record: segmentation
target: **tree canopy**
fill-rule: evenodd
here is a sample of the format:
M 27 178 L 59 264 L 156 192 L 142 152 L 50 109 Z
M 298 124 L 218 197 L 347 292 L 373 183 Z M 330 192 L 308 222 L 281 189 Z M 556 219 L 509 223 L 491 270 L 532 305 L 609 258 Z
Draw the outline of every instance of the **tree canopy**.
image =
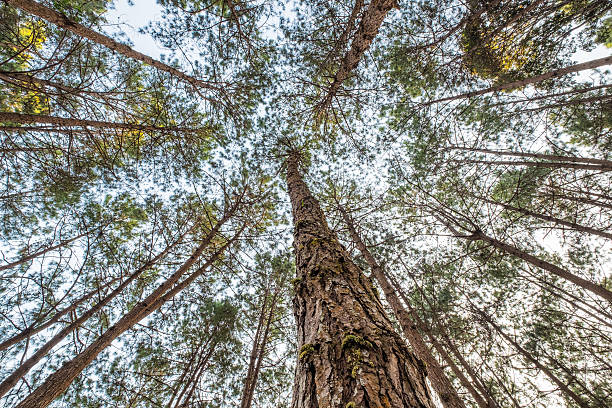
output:
M 371 0 L 367 1 L 177 0 L 120 3 L 109 0 L 6 0 L 0 6 L 0 404 L 7 407 L 169 407 L 364 407 L 375 371 L 381 388 L 402 390 L 379 395 L 375 406 L 438 406 L 446 408 L 608 407 L 612 398 L 612 3 L 604 0 Z M 138 38 L 130 38 L 130 17 L 146 9 L 156 9 L 156 16 L 138 29 Z M 144 37 L 156 54 L 139 52 Z M 334 395 L 334 380 L 345 389 Z M 119 16 L 118 6 L 132 11 Z

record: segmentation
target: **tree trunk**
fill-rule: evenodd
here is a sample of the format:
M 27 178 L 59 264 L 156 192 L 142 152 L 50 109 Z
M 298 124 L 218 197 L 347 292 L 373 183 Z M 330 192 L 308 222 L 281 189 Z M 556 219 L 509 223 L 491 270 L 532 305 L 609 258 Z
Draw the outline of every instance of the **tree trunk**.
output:
M 104 46 L 129 58 L 137 60 L 166 72 L 188 83 L 197 88 L 198 87 L 220 91 L 221 89 L 219 85 L 204 81 L 188 75 L 164 63 L 132 49 L 128 46 L 120 43 L 105 35 L 99 33 L 83 25 L 69 19 L 64 15 L 41 4 L 32 0 L 7 0 L 8 4 L 23 10 L 56 25 L 61 28 L 72 32 L 77 35 L 88 39 L 96 43 Z
M 506 90 L 523 87 L 527 85 L 536 83 L 557 77 L 563 76 L 567 74 L 600 67 L 612 64 L 612 56 L 606 57 L 578 64 L 555 70 L 550 71 L 546 73 L 521 80 L 499 85 L 476 91 L 468 92 L 463 94 L 442 98 L 432 101 L 427 102 L 423 105 L 427 106 L 432 104 L 477 96 L 502 90 Z
M 64 308 L 53 315 L 50 319 L 36 326 L 34 325 L 48 315 L 46 314 L 42 317 L 38 317 L 35 322 L 14 336 L 0 343 L 0 351 L 4 350 L 50 327 L 54 324 L 58 322 L 61 317 L 75 310 L 81 304 L 87 301 L 100 292 L 100 290 L 104 289 L 120 279 L 121 278 L 117 277 L 112 279 L 108 282 L 95 289 L 92 290 L 73 302 L 70 306 Z
M 365 52 L 369 49 L 371 44 L 387 14 L 392 9 L 398 7 L 396 0 L 373 0 L 368 6 L 359 24 L 357 31 L 354 35 L 350 48 L 343 58 L 340 66 L 334 77 L 325 97 L 316 109 L 323 112 L 330 106 L 332 101 L 343 82 L 350 77 L 351 73 L 358 65 Z
M 183 234 L 179 239 L 167 247 L 165 249 L 134 272 L 110 293 L 67 326 L 61 330 L 41 347 L 5 379 L 0 384 L 0 397 L 4 395 L 43 358 L 58 344 L 67 336 L 72 332 L 78 328 L 98 312 L 125 289 L 128 285 L 141 275 L 145 271 L 156 264 L 160 260 L 186 236 L 191 229 Z
M 388 280 L 383 270 L 371 253 L 357 232 L 351 217 L 341 205 L 337 206 L 349 231 L 351 238 L 367 262 L 374 276 L 380 284 L 386 299 L 395 314 L 406 337 L 415 352 L 416 356 L 425 362 L 427 369 L 427 373 L 432 385 L 445 408 L 465 408 L 465 405 L 452 384 L 446 376 L 442 368 L 425 343 L 410 315 L 403 307 L 394 289 Z
M 525 161 L 504 161 L 502 160 L 496 161 L 460 159 L 450 160 L 453 162 L 471 164 L 482 164 L 500 166 L 504 165 L 511 166 L 522 166 L 540 168 L 548 168 L 552 169 L 561 168 L 569 168 L 577 170 L 590 170 L 607 172 L 612 170 L 612 165 L 602 164 L 589 164 L 566 162 L 552 162 L 554 161 L 547 162 Z
M 33 253 L 25 256 L 18 260 L 11 262 L 8 264 L 0 266 L 0 271 L 13 268 L 47 253 L 54 250 L 65 246 L 96 231 L 101 228 L 97 228 L 93 230 L 86 231 L 69 239 L 61 240 L 58 244 L 47 247 Z
M 526 350 L 522 347 L 508 335 L 502 331 L 500 327 L 495 324 L 487 314 L 477 309 L 478 314 L 488 323 L 507 341 L 529 361 L 539 369 L 565 394 L 577 403 L 581 408 L 589 408 L 589 404 L 569 389 L 569 387 L 551 372 L 546 366 L 542 364 Z
M 485 198 L 484 197 L 474 196 L 474 197 L 487 203 L 503 207 L 504 209 L 526 215 L 538 219 L 550 222 L 568 227 L 577 231 L 596 235 L 605 238 L 612 239 L 612 233 L 605 232 L 600 230 L 567 221 L 554 217 L 537 213 L 533 211 L 513 206 Z
M 559 277 L 569 281 L 605 299 L 612 303 L 612 293 L 603 287 L 573 274 L 555 265 L 527 253 L 513 246 L 486 235 L 482 231 L 478 231 L 466 238 L 473 240 L 481 240 L 490 244 L 494 247 L 500 249 L 521 259 L 535 266 L 545 270 Z
M 0 112 L 0 121 L 5 122 L 10 122 L 23 124 L 32 123 L 46 123 L 64 126 L 71 126 L 88 127 L 106 129 L 121 129 L 143 131 L 172 132 L 189 132 L 206 131 L 207 128 L 199 128 L 194 129 L 178 127 L 168 127 L 126 123 L 89 120 L 42 115 L 26 114 L 6 112 Z M 0 126 L 0 130 L 2 130 L 3 126 Z M 15 129 L 13 126 L 9 129 Z
M 161 307 L 163 303 L 170 299 L 192 282 L 220 257 L 224 251 L 241 233 L 246 226 L 246 224 L 224 245 L 209 258 L 204 265 L 191 274 L 188 278 L 177 284 L 179 280 L 195 262 L 199 259 L 203 252 L 210 244 L 222 225 L 229 219 L 237 207 L 237 202 L 212 229 L 189 259 L 173 274 L 142 301 L 138 303 L 115 324 L 83 351 L 52 374 L 37 388 L 20 403 L 16 408 L 44 408 L 67 389 L 70 384 L 81 372 L 84 368 L 96 358 L 99 353 L 112 343 L 117 337 L 154 311 Z
M 371 282 L 352 261 L 328 226 L 321 208 L 306 186 L 298 169 L 299 157 L 294 152 L 287 161 L 287 180 L 294 224 L 294 245 L 296 256 L 297 278 L 295 284 L 294 311 L 297 323 L 299 352 L 292 404 L 292 408 L 354 408 L 361 407 L 412 408 L 433 406 L 425 381 L 425 367 L 408 349 L 399 335 L 395 333 L 373 288 Z
M 428 326 L 420 318 L 417 314 L 411 311 L 411 315 L 414 317 L 415 322 L 422 332 L 426 333 L 431 343 L 440 355 L 449 366 L 455 375 L 472 396 L 480 408 L 494 408 L 500 406 L 492 398 L 486 390 L 480 387 L 476 379 L 472 377 L 476 387 L 479 388 L 480 394 L 479 393 L 465 376 L 464 374 L 452 359 L 450 355 L 446 351 L 442 345 L 431 332 Z M 399 295 L 406 305 L 410 304 L 407 298 L 398 284 L 393 277 L 390 277 L 391 283 Z M 482 395 L 484 395 L 487 401 L 483 399 Z
M 612 161 L 603 159 L 590 158 L 558 155 L 539 153 L 520 152 L 508 151 L 501 151 L 482 148 L 473 148 L 457 146 L 451 146 L 451 150 L 458 150 L 482 153 L 491 154 L 500 156 L 527 157 L 545 160 L 552 160 L 569 162 L 582 163 L 605 165 L 612 167 Z

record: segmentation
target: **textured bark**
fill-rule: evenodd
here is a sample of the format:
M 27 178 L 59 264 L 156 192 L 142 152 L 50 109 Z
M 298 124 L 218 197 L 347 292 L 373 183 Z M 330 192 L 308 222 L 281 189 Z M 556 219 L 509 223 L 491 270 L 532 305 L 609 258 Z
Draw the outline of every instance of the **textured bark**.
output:
M 141 275 L 145 271 L 152 267 L 161 259 L 166 256 L 168 252 L 178 244 L 179 244 L 189 231 L 187 231 L 177 240 L 130 275 L 114 290 L 56 334 L 27 359 L 5 379 L 0 384 L 0 397 L 4 395 L 24 376 L 58 344 L 71 333 L 78 328 L 98 312 L 124 290 L 127 286 Z
M 399 322 L 403 332 L 415 352 L 416 356 L 425 362 L 427 369 L 427 374 L 432 385 L 439 397 L 444 407 L 449 408 L 465 408 L 465 404 L 458 395 L 456 390 L 445 374 L 442 368 L 425 343 L 413 320 L 414 314 L 411 315 L 403 306 L 393 287 L 387 278 L 384 271 L 373 256 L 363 241 L 355 228 L 353 220 L 344 208 L 339 205 L 338 207 L 352 239 L 371 269 L 372 273 L 379 283 L 387 300 Z
M 334 77 L 325 97 L 317 109 L 324 111 L 330 106 L 332 101 L 343 82 L 350 77 L 353 71 L 358 65 L 365 52 L 370 48 L 371 44 L 388 12 L 392 9 L 398 7 L 396 0 L 373 0 L 368 6 L 360 22 L 351 44 L 350 48 L 343 58 L 339 68 Z
M 170 131 L 177 132 L 194 132 L 207 130 L 207 128 L 195 128 L 197 129 L 178 127 L 168 127 L 127 123 L 77 119 L 43 115 L 26 114 L 7 112 L 0 112 L 0 122 L 8 122 L 24 124 L 35 123 L 45 123 L 63 126 L 71 126 L 88 127 L 106 129 L 118 129 L 144 131 L 149 131 L 166 132 Z M 16 128 L 8 125 L 6 129 L 13 130 Z M 0 131 L 6 128 L 0 125 Z
M 294 388 L 292 408 L 395 407 L 433 407 L 425 382 L 425 369 L 422 362 L 412 355 L 399 335 L 395 333 L 374 290 L 371 282 L 352 261 L 347 252 L 328 227 L 325 217 L 318 203 L 309 191 L 299 172 L 297 155 L 292 155 L 287 162 L 287 181 L 293 216 L 297 274 L 295 285 L 294 310 L 297 324 L 299 353 Z
M 142 301 L 138 303 L 118 321 L 82 352 L 66 363 L 54 373 L 48 376 L 46 380 L 20 403 L 16 408 L 43 408 L 50 404 L 55 398 L 62 394 L 87 365 L 93 361 L 102 350 L 112 343 L 117 337 L 157 309 L 196 279 L 203 274 L 205 270 L 217 260 L 225 250 L 241 233 L 242 229 L 237 232 L 234 237 L 213 254 L 203 265 L 180 283 L 177 282 L 201 256 L 205 249 L 209 246 L 221 227 L 230 217 L 236 208 L 237 203 L 212 229 L 202 241 L 200 245 L 187 261 L 183 263 L 179 269 L 160 285 Z
M 83 25 L 69 19 L 64 15 L 41 4 L 32 0 L 5 0 L 9 5 L 16 7 L 43 19 L 64 29 L 104 46 L 125 56 L 142 62 L 169 73 L 178 78 L 198 88 L 198 87 L 220 91 L 220 87 L 209 82 L 201 80 L 186 74 L 164 63 L 132 49 L 128 46 L 120 43 L 105 35 L 99 33 Z
M 508 90 L 521 87 L 554 78 L 563 76 L 567 74 L 600 67 L 612 64 L 612 56 L 606 57 L 578 64 L 555 70 L 550 71 L 546 73 L 521 80 L 499 85 L 476 91 L 468 92 L 463 94 L 442 98 L 424 103 L 425 106 L 437 103 L 445 102 L 459 99 L 468 98 L 502 90 Z

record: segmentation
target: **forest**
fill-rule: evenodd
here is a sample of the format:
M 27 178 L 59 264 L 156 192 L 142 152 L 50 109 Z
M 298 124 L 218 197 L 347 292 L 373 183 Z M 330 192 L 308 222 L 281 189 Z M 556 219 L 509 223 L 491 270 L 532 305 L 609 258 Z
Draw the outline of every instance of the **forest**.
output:
M 286 408 L 612 408 L 612 2 L 601 0 L 1 0 L 0 5 L 0 407 L 14 408 Z

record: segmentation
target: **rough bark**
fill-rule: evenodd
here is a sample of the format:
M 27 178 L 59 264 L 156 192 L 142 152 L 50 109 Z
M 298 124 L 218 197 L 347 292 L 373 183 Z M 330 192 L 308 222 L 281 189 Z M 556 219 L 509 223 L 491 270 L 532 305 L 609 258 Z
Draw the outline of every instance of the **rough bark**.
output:
M 102 350 L 112 343 L 116 338 L 135 324 L 156 310 L 192 282 L 220 257 L 225 250 L 241 233 L 242 229 L 237 232 L 234 237 L 213 254 L 203 265 L 180 283 L 177 282 L 201 256 L 205 249 L 209 246 L 221 227 L 230 217 L 238 204 L 236 203 L 212 229 L 202 241 L 200 245 L 187 261 L 183 263 L 179 269 L 160 285 L 142 301 L 138 303 L 118 321 L 82 352 L 66 363 L 54 373 L 47 377 L 45 381 L 21 402 L 17 406 L 17 408 L 43 408 L 50 404 L 55 398 L 62 394 L 87 365 L 93 361 Z
M 428 377 L 434 389 L 438 395 L 445 408 L 465 408 L 465 404 L 458 395 L 456 390 L 445 374 L 442 368 L 425 343 L 421 335 L 418 331 L 412 315 L 403 307 L 393 287 L 387 278 L 383 269 L 378 263 L 369 250 L 363 241 L 355 228 L 353 220 L 344 208 L 340 204 L 338 208 L 347 227 L 352 240 L 355 244 L 368 264 L 372 273 L 380 285 L 387 300 L 399 322 L 403 332 L 413 349 L 417 357 L 424 361 L 426 365 Z
M 361 19 L 348 51 L 343 58 L 339 68 L 334 77 L 328 89 L 325 97 L 318 107 L 318 111 L 325 111 L 330 105 L 343 82 L 351 76 L 352 72 L 358 65 L 364 54 L 369 48 L 381 25 L 388 12 L 392 9 L 398 7 L 396 0 L 373 0 L 368 6 Z
M 462 94 L 438 99 L 424 104 L 426 106 L 437 103 L 445 102 L 460 99 L 468 98 L 502 90 L 508 90 L 523 87 L 527 85 L 536 83 L 550 79 L 563 76 L 567 74 L 600 67 L 612 64 L 612 56 L 606 57 L 578 64 L 555 70 L 550 71 L 546 73 L 521 80 L 499 85 L 476 91 L 469 92 Z
M 374 290 L 371 282 L 354 263 L 329 228 L 319 204 L 309 191 L 298 169 L 299 161 L 297 154 L 292 154 L 287 161 L 287 180 L 294 224 L 294 245 L 296 256 L 297 278 L 295 282 L 294 312 L 297 321 L 299 354 L 294 387 L 292 408 L 412 407 L 433 407 L 425 382 L 425 369 L 422 362 L 412 355 L 399 335 L 395 333 Z
M 198 88 L 212 89 L 218 91 L 222 90 L 217 83 L 214 85 L 209 82 L 201 80 L 186 74 L 160 61 L 154 59 L 144 54 L 134 50 L 125 44 L 120 43 L 105 35 L 99 33 L 83 25 L 71 20 L 64 15 L 41 4 L 32 0 L 5 0 L 10 5 L 23 10 L 71 32 L 104 46 L 125 56 L 142 62 L 163 71 L 167 72 L 180 79 Z

